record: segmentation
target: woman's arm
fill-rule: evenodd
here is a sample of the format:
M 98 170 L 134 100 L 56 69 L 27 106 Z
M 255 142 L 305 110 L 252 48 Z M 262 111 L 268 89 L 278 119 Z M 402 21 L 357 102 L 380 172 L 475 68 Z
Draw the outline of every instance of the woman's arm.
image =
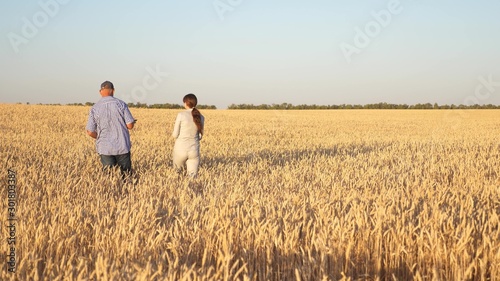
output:
M 172 134 L 172 135 L 174 138 L 178 138 L 178 137 L 180 133 L 181 116 L 179 113 L 176 118 L 175 125 L 174 123 L 174 128 Z
M 203 133 L 204 133 L 205 128 L 204 127 L 204 117 L 203 115 L 199 116 L 202 118 L 200 118 L 201 120 L 201 124 L 203 129 Z M 198 136 L 199 136 L 199 140 L 202 140 L 203 135 L 204 134 L 199 133 Z

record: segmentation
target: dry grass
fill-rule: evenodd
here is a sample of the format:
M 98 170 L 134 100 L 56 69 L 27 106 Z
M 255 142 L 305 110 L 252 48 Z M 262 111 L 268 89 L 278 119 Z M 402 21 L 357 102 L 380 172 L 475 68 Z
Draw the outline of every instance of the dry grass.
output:
M 5 262 L 0 275 L 1 280 L 344 280 L 500 280 L 500 145 L 499 133 L 500 115 L 498 111 L 245 111 L 203 111 L 207 121 L 205 138 L 202 143 L 202 166 L 196 182 L 178 177 L 171 168 L 170 156 L 173 143 L 170 135 L 177 110 L 132 109 L 133 116 L 140 120 L 132 133 L 132 155 L 135 174 L 134 184 L 122 184 L 117 173 L 104 176 L 92 140 L 84 132 L 89 107 L 0 105 L 0 155 L 2 162 L 1 186 L 7 186 L 7 168 L 16 170 L 18 183 L 17 270 L 15 274 L 7 272 Z M 5 220 L 7 216 L 7 193 L 3 187 L 1 204 L 3 227 L 0 248 L 7 253 Z

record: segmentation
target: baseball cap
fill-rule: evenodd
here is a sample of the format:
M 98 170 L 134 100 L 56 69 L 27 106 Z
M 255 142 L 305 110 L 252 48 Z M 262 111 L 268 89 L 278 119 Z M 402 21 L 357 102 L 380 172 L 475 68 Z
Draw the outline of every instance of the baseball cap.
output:
M 114 89 L 114 87 L 113 83 L 110 82 L 110 81 L 106 81 L 101 84 L 101 89 Z

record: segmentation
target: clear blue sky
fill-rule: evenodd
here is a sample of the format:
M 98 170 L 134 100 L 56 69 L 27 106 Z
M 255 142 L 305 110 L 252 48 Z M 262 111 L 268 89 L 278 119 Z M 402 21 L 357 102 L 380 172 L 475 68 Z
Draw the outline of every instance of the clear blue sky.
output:
M 212 104 L 225 109 L 230 103 L 357 104 L 381 102 L 413 104 L 417 103 L 464 104 L 475 99 L 483 104 L 500 104 L 500 0 L 461 1 L 443 0 L 337 0 L 313 0 L 309 1 L 287 0 L 266 1 L 262 0 L 147 0 L 141 1 L 41 0 L 37 1 L 3 1 L 0 5 L 0 60 L 1 64 L 0 87 L 0 103 L 60 103 L 97 102 L 100 83 L 108 79 L 115 84 L 117 97 L 129 102 L 160 103 L 179 103 L 186 93 L 195 93 L 202 104 Z

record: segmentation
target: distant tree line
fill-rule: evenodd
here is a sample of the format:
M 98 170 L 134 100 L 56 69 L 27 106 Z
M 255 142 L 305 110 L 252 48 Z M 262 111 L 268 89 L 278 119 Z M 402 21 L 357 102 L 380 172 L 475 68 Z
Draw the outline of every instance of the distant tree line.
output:
M 161 104 L 153 104 L 149 105 L 145 103 L 142 103 L 139 102 L 135 103 L 128 103 L 127 105 L 131 108 L 143 108 L 164 109 L 184 109 L 184 106 L 179 104 L 173 104 L 169 103 Z M 200 104 L 196 106 L 196 108 L 201 109 L 217 109 L 215 105 L 206 105 Z
M 143 108 L 164 109 L 184 109 L 184 105 L 166 103 L 164 104 L 155 104 L 149 105 L 145 103 L 142 103 L 139 102 L 135 103 L 129 103 L 127 104 L 129 108 Z M 91 102 L 86 102 L 85 104 L 81 103 L 72 103 L 66 105 L 75 106 L 92 106 L 95 104 Z M 217 109 L 215 105 L 197 105 L 196 108 L 201 109 Z
M 500 105 L 486 104 L 488 105 L 480 105 L 476 104 L 472 105 L 442 105 L 427 103 L 423 104 L 419 103 L 413 105 L 403 104 L 392 104 L 384 102 L 378 103 L 361 105 L 357 104 L 353 105 L 349 104 L 331 105 L 318 105 L 314 104 L 310 105 L 303 104 L 295 105 L 289 103 L 275 104 L 270 105 L 266 104 L 255 105 L 253 104 L 232 104 L 228 106 L 228 109 L 263 110 L 300 110 L 323 109 L 500 109 Z
M 361 105 L 357 104 L 323 105 L 318 105 L 314 104 L 310 105 L 305 104 L 295 105 L 289 103 L 273 104 L 262 104 L 258 105 L 250 104 L 230 104 L 227 109 L 234 110 L 240 109 L 241 110 L 308 110 L 341 109 L 500 109 L 500 105 L 487 104 L 483 105 L 476 104 L 472 105 L 453 105 L 442 105 L 427 103 L 422 104 L 418 103 L 413 105 L 403 104 L 392 104 L 384 102 L 378 103 Z M 128 103 L 129 108 L 142 108 L 165 109 L 183 109 L 183 105 L 166 103 L 164 104 L 155 104 L 149 105 L 145 103 L 138 103 Z M 95 104 L 91 102 L 87 102 L 85 103 L 72 103 L 66 104 L 72 106 L 92 106 Z M 216 105 L 198 105 L 197 108 L 202 109 L 217 109 Z M 47 105 L 62 105 L 60 104 L 44 104 Z M 30 104 L 28 101 L 26 104 Z M 38 105 L 42 105 L 40 102 Z
M 70 103 L 66 105 L 75 106 L 92 106 L 95 104 L 91 102 L 85 102 L 87 103 L 82 104 L 84 103 Z

